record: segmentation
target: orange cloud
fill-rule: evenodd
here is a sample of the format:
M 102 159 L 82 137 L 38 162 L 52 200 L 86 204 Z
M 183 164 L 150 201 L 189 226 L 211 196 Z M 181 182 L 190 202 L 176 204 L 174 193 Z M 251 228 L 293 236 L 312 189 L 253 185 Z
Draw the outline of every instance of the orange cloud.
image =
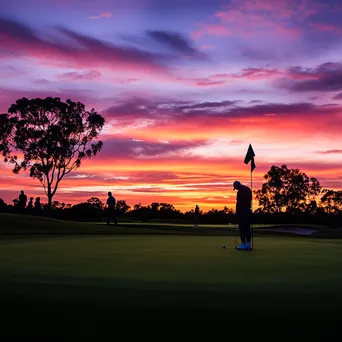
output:
M 237 179 L 249 186 L 249 167 L 243 163 L 245 147 L 239 157 L 213 158 L 185 158 L 145 160 L 118 159 L 114 161 L 97 158 L 93 162 L 88 161 L 82 165 L 81 169 L 62 181 L 55 199 L 62 202 L 75 204 L 94 196 L 104 200 L 108 190 L 112 191 L 118 199 L 125 199 L 130 206 L 140 202 L 145 205 L 155 202 L 164 202 L 171 203 L 181 210 L 189 210 L 197 204 L 204 210 L 226 206 L 234 208 L 236 194 L 232 189 L 232 182 Z M 20 190 L 24 189 L 28 196 L 41 196 L 44 202 L 46 202 L 42 189 L 37 181 L 33 181 L 26 173 L 16 177 L 8 171 L 1 171 L 0 176 L 1 197 L 8 203 L 18 196 Z M 342 180 L 328 181 L 342 172 L 342 167 L 337 163 L 326 164 L 319 167 L 318 163 L 288 162 L 288 167 L 293 168 L 298 167 L 312 177 L 322 178 L 321 184 L 330 188 L 341 186 Z M 253 145 L 257 155 L 256 159 L 257 167 L 253 173 L 253 189 L 259 188 L 264 181 L 262 177 L 274 163 L 280 167 L 281 163 L 266 159 L 261 155 L 257 145 Z M 253 208 L 257 207 L 256 200 Z M 11 178 L 12 185 L 8 185 Z

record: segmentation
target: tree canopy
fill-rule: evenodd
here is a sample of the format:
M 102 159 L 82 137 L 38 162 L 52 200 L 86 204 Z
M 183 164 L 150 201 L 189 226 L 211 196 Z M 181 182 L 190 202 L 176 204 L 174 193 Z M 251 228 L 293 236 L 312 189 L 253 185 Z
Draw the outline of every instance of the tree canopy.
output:
M 276 166 L 272 166 L 268 172 L 268 173 L 263 176 L 266 181 L 259 190 L 255 191 L 256 198 L 259 202 L 260 210 L 265 213 L 274 213 L 285 212 L 294 213 L 300 211 L 305 211 L 309 208 L 313 207 L 313 203 L 315 203 L 315 198 L 321 191 L 321 187 L 319 181 L 315 178 L 310 178 L 303 172 L 299 171 L 299 169 L 289 169 L 286 164 L 280 167 Z
M 48 198 L 48 207 L 51 208 L 53 198 L 63 177 L 81 166 L 82 160 L 97 154 L 102 149 L 103 141 L 96 141 L 103 127 L 105 119 L 94 110 L 86 111 L 84 104 L 68 100 L 64 102 L 59 98 L 48 97 L 44 99 L 37 98 L 33 99 L 21 98 L 8 109 L 8 113 L 0 114 L 0 151 L 4 157 L 4 161 L 14 165 L 13 170 L 14 174 L 30 169 L 30 176 L 40 181 Z
M 321 202 L 324 207 L 326 212 L 330 214 L 336 214 L 342 211 L 342 190 L 335 191 L 333 190 L 327 189 L 323 189 L 322 191 L 323 195 L 321 199 Z

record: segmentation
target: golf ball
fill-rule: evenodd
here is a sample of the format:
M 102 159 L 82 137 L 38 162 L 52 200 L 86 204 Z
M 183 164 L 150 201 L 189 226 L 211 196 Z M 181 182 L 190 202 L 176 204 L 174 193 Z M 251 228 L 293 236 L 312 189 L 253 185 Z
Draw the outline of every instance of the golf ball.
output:
M 225 243 L 224 245 L 223 243 L 222 248 L 225 249 L 226 247 Z

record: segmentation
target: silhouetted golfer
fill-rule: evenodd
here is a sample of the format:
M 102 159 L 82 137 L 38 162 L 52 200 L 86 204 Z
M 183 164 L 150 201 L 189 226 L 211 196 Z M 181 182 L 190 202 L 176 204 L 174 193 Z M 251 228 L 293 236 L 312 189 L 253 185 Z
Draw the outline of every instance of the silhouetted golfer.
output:
M 25 195 L 23 190 L 22 190 L 19 196 L 19 208 L 21 213 L 24 213 L 26 205 L 27 200 L 27 196 Z
M 194 215 L 194 227 L 198 227 L 199 219 L 199 207 L 200 206 L 196 205 Z
M 252 200 L 252 192 L 250 188 L 246 186 L 241 184 L 238 180 L 233 183 L 234 190 L 236 189 L 238 190 L 237 194 L 236 205 L 236 216 L 240 232 L 241 242 L 242 244 L 236 249 L 240 250 L 251 249 L 251 229 L 250 229 L 252 217 L 252 212 L 251 208 Z
M 109 193 L 108 191 L 108 198 L 106 203 L 107 205 L 107 225 L 110 225 L 111 218 L 113 217 L 113 218 L 115 225 L 117 225 L 116 212 L 115 213 L 116 200 L 110 191 Z

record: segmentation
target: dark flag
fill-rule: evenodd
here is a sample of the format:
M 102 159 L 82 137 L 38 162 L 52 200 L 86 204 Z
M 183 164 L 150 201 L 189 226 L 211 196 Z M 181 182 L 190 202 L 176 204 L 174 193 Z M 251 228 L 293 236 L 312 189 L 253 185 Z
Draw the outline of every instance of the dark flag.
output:
M 253 171 L 256 167 L 255 163 L 254 158 L 252 158 L 251 165 L 251 172 L 253 172 Z
M 246 156 L 245 157 L 244 163 L 247 164 L 251 161 L 251 172 L 253 172 L 253 171 L 256 167 L 254 159 L 255 155 L 255 154 L 251 145 L 250 143 Z
M 245 157 L 244 163 L 247 164 L 250 162 L 255 155 L 255 154 L 251 145 L 250 143 L 246 156 Z

